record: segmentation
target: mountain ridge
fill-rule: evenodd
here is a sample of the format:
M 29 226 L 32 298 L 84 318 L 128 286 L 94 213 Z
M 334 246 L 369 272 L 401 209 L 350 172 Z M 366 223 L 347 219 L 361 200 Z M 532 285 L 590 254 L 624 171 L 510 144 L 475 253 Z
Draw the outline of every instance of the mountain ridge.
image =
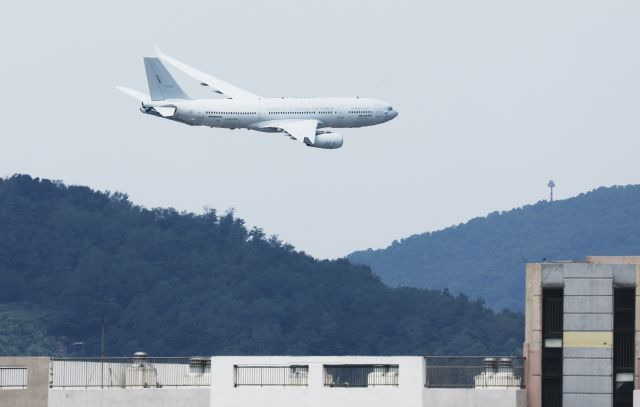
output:
M 522 343 L 523 317 L 520 313 L 491 311 L 480 301 L 471 301 L 465 296 L 435 290 L 387 287 L 365 266 L 353 265 L 347 260 L 317 260 L 257 228 L 249 229 L 232 213 L 218 214 L 214 209 L 198 215 L 169 208 L 146 209 L 130 202 L 126 194 L 94 191 L 85 186 L 66 186 L 62 182 L 17 175 L 0 180 L 0 333 L 0 353 L 97 355 L 100 348 L 100 326 L 103 316 L 106 322 L 106 354 L 125 357 L 139 350 L 158 355 L 290 354 L 294 355 L 329 354 L 493 354 L 518 353 Z
M 356 251 L 346 257 L 354 263 L 369 265 L 382 281 L 392 286 L 407 286 L 440 289 L 448 288 L 454 293 L 463 293 L 473 298 L 482 298 L 495 309 L 507 308 L 519 311 L 523 309 L 524 263 L 547 260 L 581 259 L 589 255 L 628 255 L 640 252 L 640 184 L 598 188 L 571 198 L 551 202 L 543 201 L 502 212 L 497 211 L 442 230 L 417 234 L 394 242 L 385 249 Z

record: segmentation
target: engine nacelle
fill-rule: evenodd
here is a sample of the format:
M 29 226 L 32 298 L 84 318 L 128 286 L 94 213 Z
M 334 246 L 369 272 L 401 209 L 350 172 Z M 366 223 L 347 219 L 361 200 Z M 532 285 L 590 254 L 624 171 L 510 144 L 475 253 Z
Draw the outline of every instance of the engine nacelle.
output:
M 333 132 L 324 132 L 316 135 L 314 143 L 308 145 L 311 147 L 326 149 L 335 149 L 340 148 L 343 144 L 343 137 L 341 133 Z

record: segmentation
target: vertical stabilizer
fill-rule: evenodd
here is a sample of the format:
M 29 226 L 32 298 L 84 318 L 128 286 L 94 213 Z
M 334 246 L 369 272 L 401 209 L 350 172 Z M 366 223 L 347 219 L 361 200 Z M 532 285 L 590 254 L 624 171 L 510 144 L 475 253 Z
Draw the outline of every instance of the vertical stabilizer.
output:
M 145 67 L 151 100 L 182 99 L 191 99 L 184 92 L 162 63 L 159 58 L 151 57 L 145 57 L 144 60 Z

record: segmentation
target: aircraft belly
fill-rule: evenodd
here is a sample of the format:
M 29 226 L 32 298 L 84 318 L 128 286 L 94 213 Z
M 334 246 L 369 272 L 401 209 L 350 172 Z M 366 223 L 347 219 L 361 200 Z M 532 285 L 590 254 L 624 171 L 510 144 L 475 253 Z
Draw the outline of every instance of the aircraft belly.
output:
M 173 117 L 167 118 L 171 120 L 172 120 L 189 125 L 196 125 L 195 121 L 193 120 L 193 116 L 190 114 L 185 114 L 185 112 L 178 109 L 176 113 Z
M 369 126 L 371 121 L 372 121 L 372 116 L 368 115 L 360 115 L 356 120 L 356 127 L 362 127 Z
M 326 117 L 328 118 L 320 119 L 319 126 L 317 127 L 335 127 L 335 119 L 330 117 Z
M 223 122 L 222 127 L 229 128 L 237 128 L 240 126 L 239 119 L 235 118 L 225 118 Z
M 222 122 L 222 117 L 220 116 L 207 116 L 205 119 L 204 124 L 210 127 L 220 127 Z

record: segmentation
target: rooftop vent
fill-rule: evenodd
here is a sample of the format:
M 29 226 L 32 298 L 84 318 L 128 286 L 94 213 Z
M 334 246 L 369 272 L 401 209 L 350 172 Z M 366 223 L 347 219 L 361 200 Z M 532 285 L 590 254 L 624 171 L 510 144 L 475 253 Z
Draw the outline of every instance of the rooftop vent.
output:
M 502 357 L 498 359 L 490 357 L 492 358 L 484 358 L 483 363 L 483 371 L 474 377 L 474 388 L 490 388 L 494 389 L 507 388 L 521 388 L 521 378 L 514 374 L 513 363 L 513 359 L 506 357 Z
M 484 358 L 483 363 L 483 367 L 485 372 L 497 372 L 497 369 L 498 363 L 496 358 L 488 357 L 489 358 Z
M 189 372 L 193 374 L 201 374 L 205 373 L 207 366 L 210 366 L 210 358 L 205 357 L 201 356 L 190 357 L 189 366 Z
M 143 352 L 136 352 L 133 356 L 133 363 L 126 369 L 125 376 L 126 387 L 158 387 L 157 376 L 157 371 L 147 360 L 147 353 Z

